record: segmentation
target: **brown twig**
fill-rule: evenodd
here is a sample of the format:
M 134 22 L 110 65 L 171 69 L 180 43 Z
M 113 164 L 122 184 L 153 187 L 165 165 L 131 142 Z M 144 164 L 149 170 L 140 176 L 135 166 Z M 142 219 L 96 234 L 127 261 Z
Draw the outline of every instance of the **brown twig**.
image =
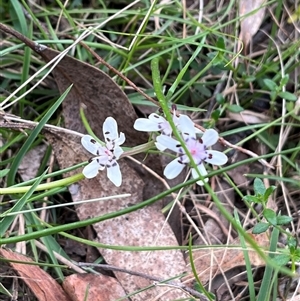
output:
M 181 283 L 179 283 L 172 281 L 166 281 L 157 277 L 156 277 L 139 272 L 134 271 L 125 269 L 110 265 L 106 264 L 99 264 L 91 263 L 79 262 L 76 264 L 80 267 L 97 267 L 106 270 L 114 271 L 118 272 L 125 273 L 135 276 L 141 277 L 149 280 L 161 283 L 168 284 L 173 286 L 184 290 L 193 296 L 198 298 L 202 301 L 209 301 L 209 299 L 205 296 L 197 291 L 194 290 Z
M 100 57 L 97 53 L 84 43 L 82 42 L 79 43 L 86 49 L 102 64 L 117 75 L 127 83 L 135 90 L 158 107 L 160 107 L 159 103 L 149 96 L 138 87 L 130 80 L 119 71 L 113 67 Z

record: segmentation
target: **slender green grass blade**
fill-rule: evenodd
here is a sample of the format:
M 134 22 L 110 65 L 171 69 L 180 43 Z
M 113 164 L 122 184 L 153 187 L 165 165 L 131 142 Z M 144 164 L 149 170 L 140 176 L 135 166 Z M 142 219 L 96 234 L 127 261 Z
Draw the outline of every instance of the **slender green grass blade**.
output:
M 23 158 L 42 129 L 47 122 L 63 101 L 69 92 L 72 87 L 71 85 L 61 96 L 47 112 L 41 120 L 39 124 L 37 126 L 31 133 L 19 151 L 13 162 L 11 166 L 10 171 L 7 177 L 7 185 L 11 187 L 14 183 L 16 174 L 19 166 Z
M 10 9 L 11 15 L 15 18 L 13 21 L 14 24 L 16 29 L 26 36 L 27 34 L 27 25 L 25 17 L 22 6 L 18 0 L 10 0 L 10 5 L 11 5 Z
M 246 266 L 247 276 L 247 280 L 249 289 L 250 301 L 255 301 L 255 289 L 253 277 L 251 264 L 247 248 L 246 242 L 244 238 L 243 233 L 238 230 L 239 237 L 243 251 Z M 242 227 L 242 225 L 240 221 L 239 216 L 236 209 L 234 209 L 234 216 L 237 223 Z
M 30 47 L 25 47 L 24 54 L 22 70 L 21 79 L 21 83 L 24 83 L 29 77 L 29 73 L 31 58 L 30 60 L 32 51 Z M 24 117 L 24 103 L 23 99 L 19 101 L 19 116 Z M 32 22 L 30 22 L 29 29 L 26 36 L 31 39 L 32 39 L 32 26 L 33 26 Z M 27 85 L 26 85 L 20 90 L 19 94 L 21 95 L 25 93 L 27 89 Z
M 259 292 L 257 299 L 257 301 L 263 301 L 270 300 L 271 290 L 272 290 L 271 283 L 272 280 L 274 276 L 273 271 L 274 273 L 274 267 L 269 264 L 267 264 L 265 270 L 263 278 Z M 269 257 L 272 258 L 275 256 L 274 254 L 276 251 L 279 235 L 279 229 L 274 227 L 271 236 L 270 245 L 270 249 L 269 247 L 270 252 Z M 277 273 L 274 274 L 277 275 Z
M 47 169 L 36 181 L 32 186 L 29 191 L 22 196 L 19 200 L 8 212 L 17 212 L 21 210 L 23 210 L 22 209 L 28 200 L 35 190 L 35 189 L 40 183 L 43 180 L 44 176 L 47 172 Z M 0 221 L 0 237 L 3 237 L 5 234 L 7 230 L 15 218 L 15 216 L 3 216 L 5 217 L 1 220 Z

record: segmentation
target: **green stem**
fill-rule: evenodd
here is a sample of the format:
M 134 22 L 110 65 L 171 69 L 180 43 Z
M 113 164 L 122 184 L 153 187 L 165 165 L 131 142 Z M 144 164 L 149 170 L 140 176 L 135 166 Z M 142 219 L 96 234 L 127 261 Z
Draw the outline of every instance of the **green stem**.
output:
M 129 148 L 121 155 L 121 158 L 124 157 L 130 156 L 141 153 L 146 152 L 148 152 L 151 148 L 155 146 L 154 141 L 152 140 L 144 144 L 139 145 L 135 147 Z
M 41 184 L 36 187 L 35 191 L 49 190 L 50 189 L 60 187 L 64 187 L 74 183 L 85 178 L 83 174 L 81 173 L 70 177 L 60 180 L 49 183 Z M 0 188 L 0 195 L 25 193 L 30 190 L 31 186 L 24 186 L 22 187 L 14 187 Z
M 162 92 L 162 87 L 160 78 L 159 63 L 159 58 L 154 58 L 151 62 L 151 67 L 153 84 L 156 95 L 159 101 L 161 107 L 172 129 L 173 133 L 175 137 L 180 143 L 189 159 L 190 163 L 193 168 L 197 170 L 200 180 L 204 181 L 204 178 L 200 173 L 194 161 L 192 156 L 187 148 L 187 147 L 183 139 L 179 133 L 177 129 L 175 124 L 174 124 L 172 115 L 168 106 L 167 100 Z

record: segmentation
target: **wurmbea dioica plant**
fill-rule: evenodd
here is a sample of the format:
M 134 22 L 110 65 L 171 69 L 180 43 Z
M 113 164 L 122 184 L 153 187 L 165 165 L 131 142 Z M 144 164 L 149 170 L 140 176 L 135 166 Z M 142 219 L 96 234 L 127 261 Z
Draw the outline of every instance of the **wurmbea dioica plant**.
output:
M 169 123 L 164 117 L 159 115 L 155 113 L 151 113 L 148 118 L 139 118 L 135 121 L 134 126 L 135 129 L 139 131 L 152 132 L 153 132 L 157 131 L 162 133 L 163 135 L 170 136 L 172 135 L 172 129 Z M 173 121 L 176 126 L 179 124 L 178 119 L 174 111 L 173 117 Z
M 161 151 L 168 149 L 177 153 L 177 157 L 167 165 L 164 170 L 164 174 L 168 179 L 172 179 L 178 176 L 186 166 L 191 164 L 190 158 L 194 161 L 191 170 L 193 179 L 198 179 L 200 174 L 207 183 L 208 179 L 204 177 L 208 174 L 203 162 L 205 162 L 216 165 L 222 165 L 226 163 L 228 159 L 224 153 L 218 151 L 210 150 L 209 147 L 216 143 L 218 139 L 218 134 L 215 130 L 211 129 L 206 130 L 204 134 L 195 127 L 191 119 L 185 115 L 176 116 L 174 109 L 173 117 L 173 121 L 178 131 L 181 135 L 185 143 L 185 148 L 177 140 L 172 137 L 172 129 L 169 123 L 164 117 L 154 113 L 149 115 L 149 118 L 141 118 L 137 119 L 134 125 L 135 129 L 140 131 L 155 132 L 162 132 L 156 139 L 156 147 Z M 107 167 L 107 177 L 117 186 L 121 186 L 122 178 L 120 168 L 117 162 L 123 152 L 121 146 L 125 141 L 125 135 L 122 133 L 118 134 L 118 129 L 116 120 L 112 117 L 108 117 L 103 124 L 103 132 L 105 140 L 105 145 L 101 145 L 92 137 L 88 135 L 83 136 L 81 141 L 83 146 L 90 152 L 97 156 L 90 160 L 90 162 L 83 170 L 83 175 L 87 178 L 92 178 L 96 176 L 99 170 L 103 170 Z M 203 180 L 198 180 L 197 185 L 204 185 Z M 203 134 L 201 138 L 196 137 L 199 133 Z M 184 148 L 188 149 L 189 154 L 187 154 Z
M 215 130 L 211 129 L 206 130 L 202 137 L 203 138 L 197 138 L 193 121 L 187 115 L 180 115 L 179 120 L 179 129 L 186 145 L 186 147 L 190 154 L 197 168 L 192 167 L 191 172 L 194 179 L 200 178 L 198 172 L 204 177 L 208 174 L 207 173 L 204 162 L 210 163 L 216 165 L 222 165 L 226 163 L 228 159 L 224 153 L 207 149 L 218 141 L 218 134 Z M 190 164 L 190 159 L 181 144 L 173 138 L 165 135 L 159 135 L 156 139 L 159 144 L 177 153 L 179 156 L 169 163 L 164 170 L 164 174 L 168 179 L 172 179 L 178 176 L 182 171 L 186 165 Z M 197 185 L 203 185 L 203 181 L 197 181 Z M 207 178 L 203 179 L 207 182 Z
M 82 137 L 81 142 L 85 149 L 96 156 L 90 160 L 90 163 L 84 167 L 82 174 L 87 178 L 92 178 L 97 175 L 99 170 L 103 170 L 107 167 L 107 176 L 115 185 L 119 187 L 122 182 L 122 176 L 119 165 L 117 161 L 120 157 L 124 150 L 119 146 L 125 142 L 125 135 L 122 133 L 118 134 L 118 128 L 116 120 L 111 117 L 107 117 L 103 124 L 103 133 L 105 140 L 105 145 L 100 145 L 92 136 L 86 135 Z

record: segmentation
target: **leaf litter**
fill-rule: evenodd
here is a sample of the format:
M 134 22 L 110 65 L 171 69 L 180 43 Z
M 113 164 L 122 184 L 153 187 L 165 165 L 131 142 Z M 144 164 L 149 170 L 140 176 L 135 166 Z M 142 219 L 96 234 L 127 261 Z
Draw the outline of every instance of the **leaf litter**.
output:
M 5 259 L 10 260 L 10 264 L 18 273 L 20 277 L 28 286 L 34 294 L 38 299 L 40 301 L 58 301 L 56 300 L 65 301 L 72 301 L 68 295 L 64 291 L 60 285 L 56 282 L 52 276 L 51 276 L 40 267 L 34 264 L 32 260 L 25 256 L 6 249 L 0 248 L 0 256 Z M 21 262 L 25 262 L 27 264 L 22 264 Z
M 65 166 L 74 164 L 73 160 L 77 162 L 81 162 L 86 160 L 86 153 L 83 153 L 79 146 L 78 139 L 71 136 L 65 135 L 58 135 L 51 133 L 47 135 L 49 139 L 52 143 L 55 148 L 57 147 L 57 152 L 56 150 L 58 160 L 62 168 Z M 97 134 L 97 136 L 101 137 L 101 132 L 99 132 L 102 126 L 98 127 L 103 123 L 95 121 L 97 116 L 93 116 L 94 110 L 98 110 L 99 106 L 94 99 L 90 102 L 94 102 L 93 104 L 85 103 L 85 101 L 81 102 L 81 99 L 78 103 L 78 98 L 83 99 L 82 95 L 82 91 L 84 91 L 84 87 L 80 87 L 80 88 L 76 93 L 72 94 L 73 100 L 75 99 L 75 108 L 72 108 L 72 101 L 68 101 L 64 110 L 64 116 L 69 127 L 74 129 L 77 131 L 83 132 L 84 130 L 81 123 L 77 121 L 79 115 L 78 114 L 78 108 L 82 103 L 87 106 L 86 113 L 88 119 L 91 125 L 93 124 L 92 128 Z M 145 188 L 145 184 L 147 184 L 147 176 L 143 175 L 143 171 L 141 169 L 137 168 L 130 163 L 125 165 L 125 161 L 120 169 L 124 169 L 128 176 L 133 179 L 133 183 L 129 183 L 124 186 L 124 190 L 129 191 L 132 184 L 133 186 L 133 203 L 128 200 L 122 200 L 121 204 L 116 204 L 112 201 L 112 207 L 106 204 L 103 206 L 107 208 L 103 208 L 100 210 L 102 215 L 102 209 L 106 212 L 112 212 L 115 210 L 119 210 L 119 208 L 125 208 L 125 207 L 140 201 L 146 197 L 140 193 L 139 194 L 138 187 L 141 191 L 141 187 Z M 85 180 L 78 184 L 76 184 L 76 189 L 72 193 L 74 196 L 74 200 L 81 200 L 81 199 L 91 195 L 91 189 L 98 196 L 103 191 L 109 194 L 112 194 L 113 189 L 107 181 L 106 177 L 99 175 L 99 179 L 93 183 L 85 183 L 87 189 L 82 188 L 83 184 L 81 184 L 88 180 Z M 231 270 L 236 262 L 229 260 L 237 255 L 238 263 L 244 264 L 244 260 L 240 258 L 243 256 L 239 249 L 239 252 L 228 252 L 222 253 L 219 258 L 217 254 L 217 259 L 223 259 L 218 261 L 213 267 L 213 271 L 216 275 L 220 268 L 224 271 Z M 106 224 L 104 228 L 100 227 L 96 229 L 97 235 L 96 241 L 103 242 L 102 239 L 111 239 L 111 235 L 115 235 L 115 231 L 121 228 L 124 231 L 123 225 L 126 224 L 126 221 L 122 219 L 123 217 L 115 219 L 121 226 L 114 228 Z M 246 46 L 248 46 L 249 42 L 257 30 L 247 28 L 247 23 L 244 23 L 243 26 L 241 24 L 241 32 L 242 38 Z M 86 218 L 91 217 L 99 213 L 94 211 L 92 206 L 88 206 L 80 211 L 87 211 L 82 213 L 82 219 Z M 61 87 L 61 91 L 64 91 L 63 87 L 68 85 L 70 81 L 64 78 L 61 83 L 59 79 L 56 79 L 62 76 L 58 70 L 55 80 L 60 82 L 56 83 Z M 208 254 L 203 254 L 205 258 L 202 263 L 203 265 L 198 266 L 198 270 L 202 271 L 204 269 L 210 266 L 210 259 L 207 259 Z M 88 88 L 92 90 L 95 89 L 97 90 L 99 86 L 103 90 L 106 84 L 109 86 L 110 83 L 106 83 L 106 77 L 102 84 L 94 86 L 93 84 Z M 210 219 L 206 224 L 207 228 L 211 230 L 217 230 L 213 227 L 217 227 L 217 223 L 213 223 Z M 250 23 L 252 21 L 256 23 L 255 29 L 260 27 L 259 20 L 263 18 L 262 14 L 259 17 L 255 16 L 256 20 L 250 18 Z M 63 64 L 60 67 L 65 76 L 68 75 L 68 68 L 70 67 Z M 128 233 L 131 235 L 135 235 L 134 231 L 137 229 L 131 229 L 129 224 L 128 226 L 129 228 L 128 232 L 122 232 L 121 234 L 125 235 Z M 101 237 L 101 231 L 106 229 L 110 229 L 111 233 L 105 237 L 105 234 Z M 72 160 L 67 159 L 59 156 L 60 151 L 64 154 L 68 154 L 68 157 L 72 156 Z M 254 264 L 261 265 L 262 263 L 254 256 L 253 260 Z M 59 53 L 50 51 L 49 57 L 54 57 Z M 221 235 L 218 239 L 222 240 L 222 232 L 212 233 L 214 237 L 221 233 Z M 263 244 L 268 245 L 268 237 L 264 237 Z M 101 112 L 100 119 L 106 117 L 105 113 Z M 119 123 L 119 112 L 114 115 Z M 108 254 L 107 257 L 109 260 L 109 252 L 112 250 L 99 250 L 103 252 L 107 251 Z M 252 1 L 252 6 L 251 11 L 253 8 L 253 4 L 260 2 L 258 1 Z M 132 111 L 129 107 L 129 116 L 131 116 Z M 142 137 L 145 138 L 143 141 L 138 143 L 142 143 L 147 140 L 147 137 Z M 158 205 L 156 209 L 160 213 L 160 208 Z M 161 168 L 157 166 L 157 171 L 160 172 Z M 70 59 L 69 63 L 72 64 L 75 62 Z M 121 261 L 120 265 L 125 265 L 127 264 Z M 113 85 L 112 90 L 118 90 Z M 208 278 L 201 278 L 205 282 Z M 239 172 L 238 175 L 243 175 L 243 172 Z M 233 242 L 239 245 L 238 240 Z M 137 217 L 133 215 L 132 221 Z M 241 10 L 242 14 L 248 13 Z M 89 66 L 85 69 L 89 72 Z M 128 245 L 128 242 L 125 242 L 124 245 Z M 126 128 L 127 126 L 126 124 L 122 125 Z M 239 183 L 244 183 L 241 179 Z M 124 105 L 128 100 L 121 104 Z M 242 5 L 247 5 L 244 3 L 242 2 Z M 70 58 L 66 57 L 66 61 Z M 100 106 L 102 106 L 102 102 L 100 102 Z M 121 130 L 125 132 L 125 128 Z M 129 146 L 131 140 L 129 138 Z M 231 175 L 235 175 L 234 171 Z M 79 212 L 78 208 L 80 208 L 78 205 L 77 211 Z M 130 213 L 128 216 L 131 219 Z M 128 259 L 125 256 L 124 260 Z M 72 70 L 75 72 L 76 68 Z M 125 100 L 121 97 L 122 101 Z M 256 239 L 260 242 L 259 238 Z M 201 272 L 198 273 L 202 276 Z M 89 92 L 88 95 L 92 95 Z M 104 107 L 108 107 L 105 104 Z M 120 90 L 122 95 L 123 92 Z M 110 98 L 108 101 L 111 102 Z M 49 59 L 47 57 L 46 61 Z M 134 142 L 134 137 L 132 137 Z M 132 143 L 133 146 L 135 143 Z M 113 113 L 115 112 L 113 109 Z M 133 119 L 137 117 L 133 117 Z M 132 128 L 128 126 L 128 128 Z M 136 186 L 133 184 L 137 184 Z M 248 17 L 244 18 L 247 19 Z M 129 135 L 130 138 L 130 132 Z M 201 252 L 200 255 L 201 258 Z
M 239 3 L 239 12 L 240 16 L 244 16 L 241 22 L 240 36 L 239 37 L 243 42 L 244 44 L 245 54 L 252 38 L 256 34 L 260 27 L 262 23 L 265 16 L 265 12 L 266 6 L 264 6 L 267 0 L 240 0 Z

